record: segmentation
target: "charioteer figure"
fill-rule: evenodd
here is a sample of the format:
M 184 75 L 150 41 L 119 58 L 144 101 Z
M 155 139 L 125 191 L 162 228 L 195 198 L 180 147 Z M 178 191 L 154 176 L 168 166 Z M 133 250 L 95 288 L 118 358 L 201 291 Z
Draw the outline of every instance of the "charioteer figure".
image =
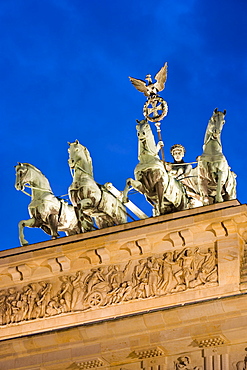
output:
M 183 145 L 179 144 L 176 144 L 171 147 L 170 152 L 173 157 L 174 161 L 173 163 L 166 163 L 166 167 L 170 174 L 178 180 L 182 180 L 184 177 L 189 176 L 190 173 L 192 169 L 192 165 L 188 163 L 187 163 L 183 160 L 185 153 L 185 149 Z
M 169 174 L 175 178 L 183 184 L 187 194 L 188 198 L 188 208 L 194 208 L 203 205 L 202 198 L 200 195 L 198 183 L 198 167 L 192 167 L 192 163 L 198 163 L 194 162 L 189 163 L 184 161 L 183 157 L 184 158 L 186 151 L 184 146 L 180 144 L 175 144 L 170 148 L 170 152 L 174 160 L 173 163 L 166 162 L 165 164 Z

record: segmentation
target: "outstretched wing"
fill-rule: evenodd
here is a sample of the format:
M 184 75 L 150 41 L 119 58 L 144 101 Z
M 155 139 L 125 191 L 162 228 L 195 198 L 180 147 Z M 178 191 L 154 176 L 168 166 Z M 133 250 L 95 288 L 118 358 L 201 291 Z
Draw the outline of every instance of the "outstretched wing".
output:
M 162 91 L 164 89 L 167 78 L 167 70 L 168 66 L 166 62 L 165 64 L 155 76 L 155 78 L 157 81 L 154 85 L 157 89 L 158 91 Z
M 145 96 L 149 96 L 149 91 L 148 93 L 147 87 L 145 81 L 143 81 L 143 80 L 130 77 L 129 78 L 130 80 L 133 85 L 138 91 L 143 92 Z

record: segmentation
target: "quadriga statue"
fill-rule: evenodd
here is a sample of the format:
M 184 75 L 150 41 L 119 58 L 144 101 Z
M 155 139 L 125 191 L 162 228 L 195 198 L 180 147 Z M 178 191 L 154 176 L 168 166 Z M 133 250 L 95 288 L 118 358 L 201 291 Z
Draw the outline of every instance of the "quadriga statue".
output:
M 127 215 L 125 207 L 120 200 L 108 191 L 104 185 L 100 185 L 96 183 L 93 177 L 93 173 L 92 160 L 88 149 L 77 140 L 73 143 L 69 143 L 69 158 L 68 162 L 73 176 L 73 181 L 69 188 L 69 196 L 71 201 L 75 208 L 78 219 L 79 225 L 92 218 L 95 220 L 97 227 L 102 228 L 115 225 L 122 224 L 127 222 Z
M 130 188 L 131 187 L 143 194 L 144 194 L 147 200 L 153 207 L 153 212 L 154 216 L 165 214 L 173 211 L 187 209 L 187 198 L 183 184 L 170 175 L 166 169 L 163 162 L 159 157 L 158 153 L 162 146 L 162 142 L 160 142 L 156 145 L 153 133 L 147 120 L 138 121 L 136 126 L 138 139 L 138 156 L 139 162 L 134 170 L 135 180 L 130 178 L 126 180 L 126 186 L 123 192 L 123 201 L 127 202 L 127 194 Z
M 198 159 L 198 175 L 200 196 L 202 196 L 204 204 L 208 204 L 222 202 L 228 200 L 236 199 L 236 175 L 231 171 L 227 161 L 222 152 L 221 133 L 225 120 L 226 110 L 223 112 L 218 111 L 216 107 L 208 123 L 205 135 L 202 155 Z
M 19 222 L 19 237 L 21 245 L 25 245 L 29 242 L 25 240 L 23 231 L 24 227 L 28 227 L 32 228 L 34 227 L 43 229 L 47 234 L 52 236 L 53 239 L 58 237 L 58 231 L 63 231 L 68 235 L 73 235 L 79 233 L 80 231 L 74 209 L 74 207 L 63 200 L 56 197 L 53 193 L 48 180 L 39 169 L 32 165 L 27 163 L 20 163 L 15 167 L 16 171 L 16 179 L 15 186 L 17 190 L 20 190 L 29 195 L 24 190 L 28 184 L 31 189 L 31 201 L 28 207 L 28 210 L 31 218 L 27 220 L 23 220 Z

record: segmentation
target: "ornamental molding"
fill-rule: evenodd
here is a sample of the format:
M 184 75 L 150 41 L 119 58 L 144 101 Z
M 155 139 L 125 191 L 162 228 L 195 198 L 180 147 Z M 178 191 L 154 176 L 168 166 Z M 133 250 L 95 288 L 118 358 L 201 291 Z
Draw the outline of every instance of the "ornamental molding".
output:
M 223 345 L 227 343 L 227 341 L 225 337 L 221 335 L 217 335 L 219 336 L 215 336 L 198 339 L 195 339 L 195 342 L 199 348 L 202 348 L 215 347 Z

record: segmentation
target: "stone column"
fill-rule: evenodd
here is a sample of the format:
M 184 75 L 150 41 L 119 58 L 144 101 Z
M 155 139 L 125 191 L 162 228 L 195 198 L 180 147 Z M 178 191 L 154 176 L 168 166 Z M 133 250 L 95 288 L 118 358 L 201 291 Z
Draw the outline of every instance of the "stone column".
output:
M 204 353 L 204 361 L 205 370 L 213 370 L 213 356 L 208 354 L 207 356 L 206 354 L 206 357 Z
M 222 355 L 222 369 L 229 370 L 230 370 L 229 363 L 229 354 L 227 353 L 223 354 Z
M 227 348 L 209 348 L 203 350 L 204 364 L 205 369 L 203 370 L 230 370 L 229 365 L 229 357 L 227 352 Z

